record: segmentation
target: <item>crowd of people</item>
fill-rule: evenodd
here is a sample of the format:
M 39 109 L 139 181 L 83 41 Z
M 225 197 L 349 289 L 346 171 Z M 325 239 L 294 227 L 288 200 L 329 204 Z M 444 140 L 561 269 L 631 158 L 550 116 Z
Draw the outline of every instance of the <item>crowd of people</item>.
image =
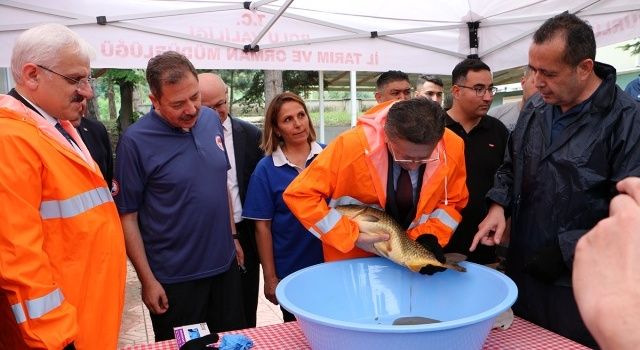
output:
M 192 63 L 180 53 L 169 51 L 151 58 L 145 71 L 153 108 L 120 136 L 114 159 L 105 127 L 87 117 L 87 102 L 93 95 L 90 72 L 92 48 L 74 32 L 59 24 L 43 24 L 22 32 L 12 50 L 11 70 L 16 86 L 6 95 L 0 95 L 0 191 L 3 222 L 0 241 L 0 348 L 116 349 L 121 324 L 127 255 L 141 282 L 141 298 L 150 312 L 156 342 L 173 338 L 173 327 L 206 322 L 213 333 L 256 326 L 260 266 L 263 272 L 265 297 L 277 306 L 276 287 L 288 274 L 317 263 L 375 255 L 374 243 L 390 239 L 386 234 L 376 234 L 335 210 L 338 205 L 355 204 L 384 209 L 407 231 L 407 235 L 445 262 L 445 253 L 463 253 L 472 263 L 489 264 L 497 262 L 496 245 L 508 243 L 506 273 L 517 284 L 519 295 L 513 309 L 516 315 L 591 348 L 630 349 L 638 347 L 640 274 L 634 260 L 640 250 L 640 158 L 640 103 L 616 85 L 616 69 L 596 60 L 593 28 L 575 15 L 564 13 L 548 19 L 534 34 L 522 80 L 522 101 L 490 110 L 496 92 L 490 67 L 478 58 L 464 59 L 452 69 L 450 93 L 446 95 L 442 78 L 422 74 L 413 86 L 407 73 L 394 70 L 380 74 L 374 95 L 378 104 L 361 115 L 356 126 L 336 137 L 328 146 L 319 143 L 304 99 L 288 91 L 274 96 L 266 108 L 262 129 L 229 113 L 228 86 L 217 73 L 198 73 Z M 427 264 L 419 272 L 430 276 L 445 269 Z M 295 321 L 295 316 L 282 308 L 284 321 Z

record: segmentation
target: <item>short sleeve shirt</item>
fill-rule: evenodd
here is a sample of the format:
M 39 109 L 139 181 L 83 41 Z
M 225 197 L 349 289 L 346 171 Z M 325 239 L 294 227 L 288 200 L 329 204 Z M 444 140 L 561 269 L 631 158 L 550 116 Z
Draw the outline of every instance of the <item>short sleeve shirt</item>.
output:
M 243 210 L 243 217 L 256 220 L 271 220 L 271 229 L 274 259 L 277 277 L 281 279 L 298 270 L 324 261 L 321 241 L 310 233 L 297 219 L 291 212 L 284 201 L 282 195 L 286 188 L 298 174 L 297 170 L 289 164 L 274 160 L 275 154 L 266 156 L 260 161 L 251 177 Z M 320 148 L 320 144 L 314 143 L 315 147 L 312 147 L 312 156 L 307 162 L 307 166 L 313 160 Z
M 120 213 L 138 212 L 138 222 L 148 261 L 155 277 L 162 283 L 178 283 L 213 276 L 228 270 L 235 257 L 235 247 L 231 235 L 227 188 L 227 172 L 229 165 L 224 145 L 223 130 L 217 114 L 210 109 L 203 107 L 195 124 L 189 132 L 173 127 L 153 110 L 129 127 L 121 138 L 116 151 L 116 169 L 114 179 L 118 186 L 114 193 L 114 198 Z

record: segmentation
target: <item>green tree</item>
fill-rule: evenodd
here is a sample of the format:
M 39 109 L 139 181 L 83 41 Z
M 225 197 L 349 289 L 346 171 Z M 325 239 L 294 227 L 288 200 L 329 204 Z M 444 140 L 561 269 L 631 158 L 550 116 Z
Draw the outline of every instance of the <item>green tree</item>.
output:
M 129 125 L 134 122 L 137 115 L 134 115 L 133 98 L 134 87 L 138 84 L 145 82 L 144 70 L 120 69 L 109 69 L 102 77 L 107 84 L 119 85 L 120 95 L 120 109 L 118 115 L 118 120 L 117 124 L 119 133 L 124 132 Z
M 633 43 L 622 45 L 621 48 L 626 51 L 630 51 L 632 55 L 636 55 L 640 54 L 640 40 L 637 41 Z
M 255 111 L 264 108 L 265 96 L 265 78 L 264 71 L 260 70 L 222 70 L 217 72 L 230 87 L 230 95 L 231 107 L 235 104 L 240 104 L 243 108 L 242 113 L 246 113 L 250 111 Z M 283 71 L 283 89 L 298 94 L 304 98 L 308 97 L 309 93 L 318 87 L 318 71 Z

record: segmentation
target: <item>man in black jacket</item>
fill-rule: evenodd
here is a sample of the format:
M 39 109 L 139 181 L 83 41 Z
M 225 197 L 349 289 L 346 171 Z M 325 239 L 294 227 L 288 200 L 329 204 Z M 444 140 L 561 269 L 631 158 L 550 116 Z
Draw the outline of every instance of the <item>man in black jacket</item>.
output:
M 78 132 L 95 162 L 97 163 L 110 190 L 112 189 L 113 167 L 113 156 L 112 147 L 106 127 L 100 121 L 88 118 L 83 116 L 71 122 Z M 87 111 L 84 107 L 83 114 Z
M 517 315 L 585 345 L 597 346 L 578 314 L 571 282 L 571 270 L 577 240 L 608 215 L 608 204 L 616 193 L 615 184 L 625 177 L 640 175 L 640 112 L 637 104 L 615 84 L 616 73 L 613 67 L 595 61 L 595 40 L 592 28 L 575 15 L 564 13 L 547 20 L 535 33 L 529 52 L 529 65 L 539 92 L 526 103 L 509 142 L 503 165 L 499 168 L 494 186 L 487 194 L 487 199 L 492 202 L 488 215 L 481 224 L 470 249 L 474 250 L 478 242 L 490 245 L 499 243 L 505 226 L 505 214 L 512 217 L 511 237 L 507 259 L 507 274 L 517 283 L 519 295 L 513 309 Z
M 254 223 L 249 220 L 242 220 L 241 213 L 250 177 L 254 170 L 259 160 L 263 157 L 263 153 L 259 146 L 261 139 L 261 130 L 250 123 L 231 116 L 229 112 L 228 101 L 228 87 L 218 75 L 210 73 L 203 73 L 198 75 L 202 102 L 203 106 L 209 107 L 217 111 L 221 120 L 224 130 L 224 140 L 231 168 L 228 172 L 228 179 L 227 183 L 232 202 L 237 234 L 244 253 L 245 271 L 242 276 L 242 282 L 245 317 L 249 327 L 255 327 L 259 288 L 259 262 L 256 245 Z

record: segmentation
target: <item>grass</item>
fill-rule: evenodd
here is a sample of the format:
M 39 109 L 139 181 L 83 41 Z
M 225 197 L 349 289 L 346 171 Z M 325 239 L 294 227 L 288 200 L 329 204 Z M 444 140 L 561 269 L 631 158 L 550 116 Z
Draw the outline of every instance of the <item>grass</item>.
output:
M 325 126 L 346 126 L 350 125 L 351 121 L 351 117 L 349 112 L 343 111 L 325 111 L 324 116 Z M 314 124 L 314 126 L 319 127 L 320 123 L 319 124 L 320 117 L 319 112 L 310 112 L 310 116 Z

